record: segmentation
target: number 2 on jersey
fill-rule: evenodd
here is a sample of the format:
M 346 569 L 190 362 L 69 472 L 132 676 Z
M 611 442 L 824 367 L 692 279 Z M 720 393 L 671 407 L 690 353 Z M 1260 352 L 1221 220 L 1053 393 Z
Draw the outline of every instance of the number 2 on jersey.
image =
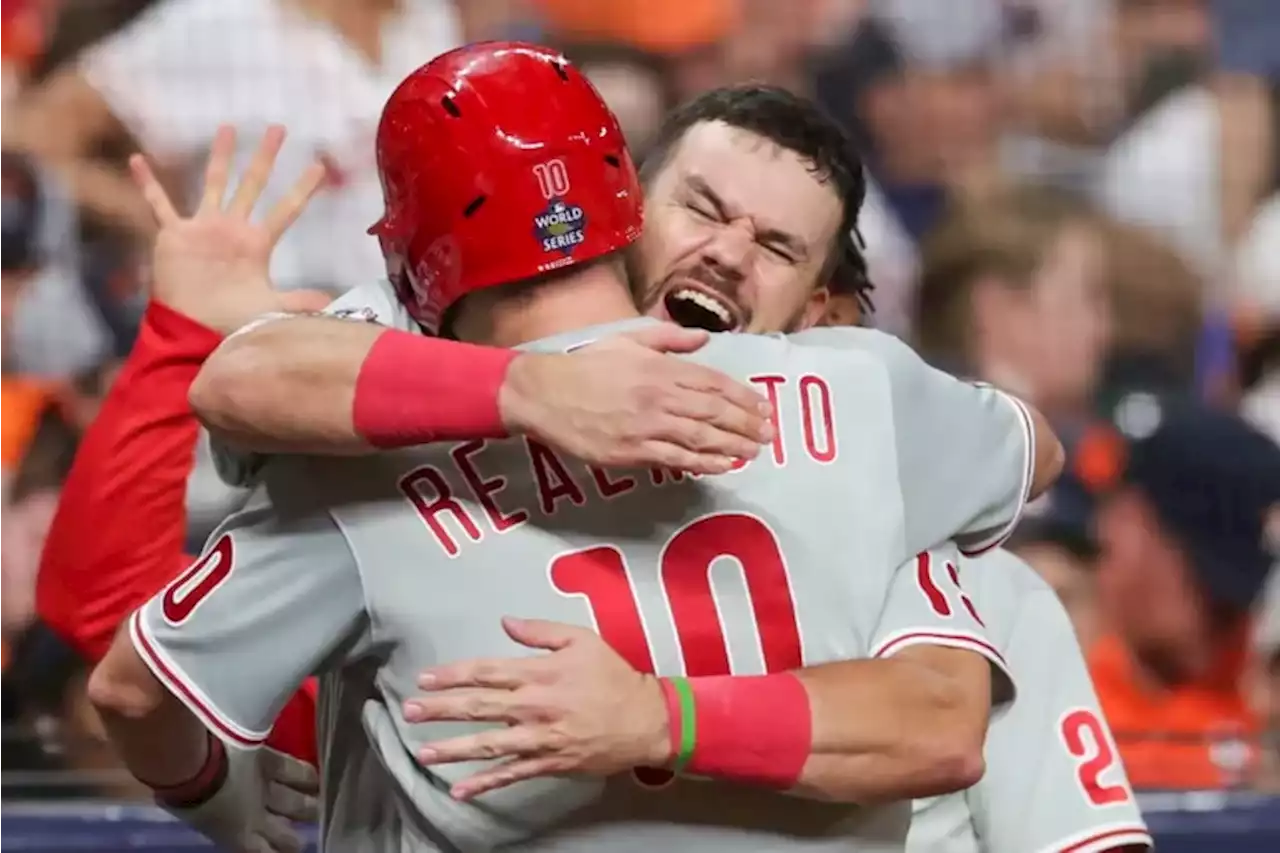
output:
M 1101 807 L 1127 801 L 1130 796 L 1127 785 L 1102 782 L 1101 776 L 1110 769 L 1118 767 L 1119 762 L 1104 725 L 1095 712 L 1086 708 L 1075 708 L 1063 716 L 1060 726 L 1060 736 L 1069 754 L 1077 760 L 1077 777 L 1085 795 L 1092 805 Z
M 713 595 L 710 571 L 714 562 L 723 556 L 738 561 L 748 594 L 766 672 L 786 671 L 803 666 L 800 633 L 786 565 L 775 534 L 762 520 L 746 514 L 726 513 L 701 517 L 676 532 L 662 549 L 657 572 L 684 663 L 685 674 L 692 677 L 731 674 L 727 631 Z M 601 637 L 637 670 L 655 673 L 651 641 L 634 585 L 633 570 L 616 546 L 597 546 L 557 557 L 550 566 L 550 581 L 561 594 L 586 598 Z

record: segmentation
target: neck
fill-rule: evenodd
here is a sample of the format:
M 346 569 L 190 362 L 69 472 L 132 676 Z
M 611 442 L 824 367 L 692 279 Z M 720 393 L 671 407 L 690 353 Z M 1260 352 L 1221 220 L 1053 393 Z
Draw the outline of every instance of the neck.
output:
M 615 264 L 604 263 L 595 265 L 559 280 L 538 285 L 531 293 L 503 296 L 500 288 L 492 301 L 469 300 L 457 319 L 455 330 L 460 340 L 506 348 L 596 325 L 639 317 L 628 289 Z

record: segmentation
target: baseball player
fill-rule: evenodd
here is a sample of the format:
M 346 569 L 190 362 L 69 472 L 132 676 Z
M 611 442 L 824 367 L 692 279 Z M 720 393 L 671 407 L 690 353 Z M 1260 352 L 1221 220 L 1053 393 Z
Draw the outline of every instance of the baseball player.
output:
M 197 733 L 202 723 L 243 746 L 257 743 L 283 696 L 311 668 L 341 672 L 321 689 L 326 769 L 345 782 L 330 789 L 328 837 L 341 850 L 387 843 L 470 848 L 543 835 L 583 802 L 632 804 L 636 789 L 564 780 L 519 788 L 470 808 L 455 804 L 437 786 L 454 772 L 421 775 L 408 756 L 436 726 L 410 727 L 389 710 L 412 689 L 415 664 L 505 650 L 497 617 L 520 606 L 565 622 L 593 624 L 632 660 L 648 654 L 654 670 L 693 673 L 690 681 L 638 682 L 636 699 L 661 702 L 662 691 L 680 694 L 682 753 L 670 755 L 665 731 L 644 759 L 721 777 L 768 778 L 779 788 L 805 784 L 794 743 L 777 746 L 810 726 L 777 725 L 798 710 L 804 686 L 798 678 L 719 679 L 729 669 L 778 671 L 859 651 L 857 624 L 874 626 L 892 576 L 855 578 L 842 566 L 900 563 L 916 544 L 958 533 L 972 546 L 996 539 L 1024 501 L 1031 470 L 1026 414 L 993 391 L 966 386 L 919 366 L 905 349 L 880 337 L 833 340 L 812 334 L 806 339 L 717 338 L 705 356 L 780 386 L 776 415 L 787 459 L 757 460 L 721 481 L 679 479 L 663 471 L 594 472 L 532 441 L 470 442 L 353 460 L 280 457 L 264 469 L 265 490 L 250 509 L 232 522 L 191 571 L 140 612 L 130 624 L 134 648 L 118 642 L 95 676 L 95 693 L 114 738 L 133 766 L 170 774 L 199 763 L 196 789 L 207 793 L 226 762 Z M 459 329 L 510 309 L 494 285 L 523 275 L 511 257 L 487 272 L 475 239 L 479 228 L 510 218 L 520 173 L 455 159 L 494 144 L 525 143 L 573 111 L 599 134 L 573 133 L 564 158 L 588 176 L 601 169 L 601 195 L 557 202 L 532 220 L 542 258 L 529 272 L 582 267 L 517 293 L 527 315 L 543 289 L 623 287 L 609 265 L 586 263 L 628 243 L 638 224 L 638 192 L 613 120 L 573 70 L 535 47 L 489 45 L 449 54 L 406 82 L 388 107 L 383 164 L 393 250 L 407 250 L 412 279 L 423 288 L 418 322 L 454 309 Z M 660 842 L 664 833 L 677 844 L 785 839 L 785 847 L 888 841 L 890 810 L 830 810 L 824 839 L 815 839 L 812 820 L 788 832 L 781 826 L 728 830 L 682 814 L 681 795 L 640 842 L 630 824 L 606 818 L 555 840 L 557 849 Z M 946 403 L 948 439 L 1008 476 L 931 505 L 911 477 L 944 476 L 948 456 L 911 431 L 935 425 L 930 408 Z M 718 729 L 716 709 L 771 707 L 771 721 L 756 719 L 755 741 L 773 761 L 745 770 L 696 740 Z M 501 135 L 492 131 L 500 79 L 527 94 L 541 86 L 552 96 L 536 116 L 504 116 Z M 778 513 L 782 469 L 840 517 L 808 512 L 789 526 Z M 534 347 L 565 350 L 644 321 L 629 320 L 545 338 Z M 708 571 L 721 553 L 738 561 L 751 595 L 734 597 Z M 845 466 L 898 482 L 911 513 L 881 500 Z M 426 181 L 445 211 L 452 191 L 469 195 L 455 211 L 437 218 L 408 206 Z M 509 176 L 504 193 L 475 205 L 470 179 Z M 378 759 L 345 738 L 358 716 Z M 879 422 L 857 398 L 877 389 L 887 418 Z M 147 691 L 158 680 L 184 700 L 153 702 Z M 661 601 L 667 603 L 671 634 L 649 626 Z M 253 678 L 227 675 L 230 658 L 254 669 Z M 513 568 L 542 556 L 547 569 L 532 575 Z M 466 223 L 488 201 L 498 214 Z M 824 534 L 840 557 L 812 546 Z M 922 414 L 918 423 L 903 418 L 903 405 Z M 264 633 L 270 654 L 251 653 Z M 272 615 L 288 603 L 289 621 Z M 457 243 L 441 253 L 441 235 Z
M 980 607 L 990 641 L 998 648 L 1019 688 L 1018 701 L 995 712 L 985 745 L 986 772 L 981 781 L 965 791 L 916 801 L 907 850 L 911 853 L 1091 853 L 1149 850 L 1152 844 L 1094 689 L 1068 616 L 1054 592 L 1023 560 L 1002 549 L 963 563 L 965 588 Z

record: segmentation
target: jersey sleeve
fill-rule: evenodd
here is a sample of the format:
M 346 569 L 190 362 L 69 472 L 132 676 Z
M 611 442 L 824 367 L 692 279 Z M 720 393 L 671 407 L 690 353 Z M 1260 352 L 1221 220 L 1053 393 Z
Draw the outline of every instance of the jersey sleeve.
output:
M 954 545 L 950 544 L 921 553 L 895 570 L 884 606 L 870 640 L 869 657 L 884 658 L 916 645 L 936 645 L 972 651 L 986 658 L 993 666 L 993 704 L 1002 704 L 1013 699 L 1014 681 L 1002 653 L 990 638 L 978 605 L 961 587 L 959 551 Z
M 1139 810 L 1108 725 L 1104 718 L 1068 616 L 1051 589 L 1029 596 L 1022 605 L 1005 651 L 1008 662 L 1019 681 L 1019 701 L 995 715 L 986 740 L 986 776 L 968 793 L 974 824 L 984 850 L 994 853 L 1093 853 L 1124 849 L 1149 850 L 1153 843 Z
M 319 315 L 354 322 L 372 323 L 401 331 L 417 333 L 422 331 L 399 300 L 392 284 L 384 279 L 354 288 L 329 304 Z M 252 485 L 267 458 L 264 454 L 248 451 L 225 443 L 213 437 L 210 447 L 218 477 L 229 486 L 243 487 Z M 299 315 L 274 313 L 257 318 L 236 331 L 230 337 L 240 336 L 269 322 L 286 321 Z
M 918 552 L 939 542 L 954 539 L 967 557 L 984 552 L 1002 543 L 1015 527 L 1029 497 L 1035 461 L 1034 434 L 1028 409 L 1014 397 L 989 386 L 965 382 L 928 365 L 905 344 L 889 335 L 863 329 L 814 329 L 792 339 L 866 352 L 883 363 L 889 379 L 893 426 L 897 444 L 899 481 L 904 503 L 905 533 L 908 553 Z
M 132 615 L 129 634 L 138 653 L 157 678 L 213 732 L 230 744 L 246 748 L 261 746 L 286 702 L 307 676 L 339 661 L 364 626 L 363 594 L 358 569 L 345 539 L 327 512 L 281 513 L 265 505 L 239 513 L 217 535 L 201 557 L 184 573 Z
M 338 319 L 375 324 L 402 331 L 421 333 L 421 329 L 413 319 L 399 299 L 393 284 L 385 279 L 353 288 L 337 298 L 322 310 L 318 315 Z M 295 318 L 299 315 L 286 313 L 269 313 L 256 318 L 233 333 L 231 337 L 237 336 L 270 322 Z
M 176 576 L 184 564 L 186 482 L 191 471 L 198 427 L 186 395 L 203 360 L 221 341 L 217 334 L 156 302 L 147 309 L 135 347 L 83 438 L 60 496 L 58 508 L 43 552 L 37 582 L 37 606 L 43 621 L 89 660 L 100 660 L 125 617 Z

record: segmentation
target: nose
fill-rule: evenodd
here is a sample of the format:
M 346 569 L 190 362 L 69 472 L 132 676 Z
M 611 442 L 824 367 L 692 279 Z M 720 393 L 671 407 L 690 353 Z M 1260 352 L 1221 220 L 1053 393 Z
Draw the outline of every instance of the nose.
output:
M 735 225 L 729 225 L 718 230 L 714 237 L 704 245 L 702 253 L 703 264 L 722 278 L 735 282 L 744 279 L 754 250 L 754 240 L 745 228 Z

